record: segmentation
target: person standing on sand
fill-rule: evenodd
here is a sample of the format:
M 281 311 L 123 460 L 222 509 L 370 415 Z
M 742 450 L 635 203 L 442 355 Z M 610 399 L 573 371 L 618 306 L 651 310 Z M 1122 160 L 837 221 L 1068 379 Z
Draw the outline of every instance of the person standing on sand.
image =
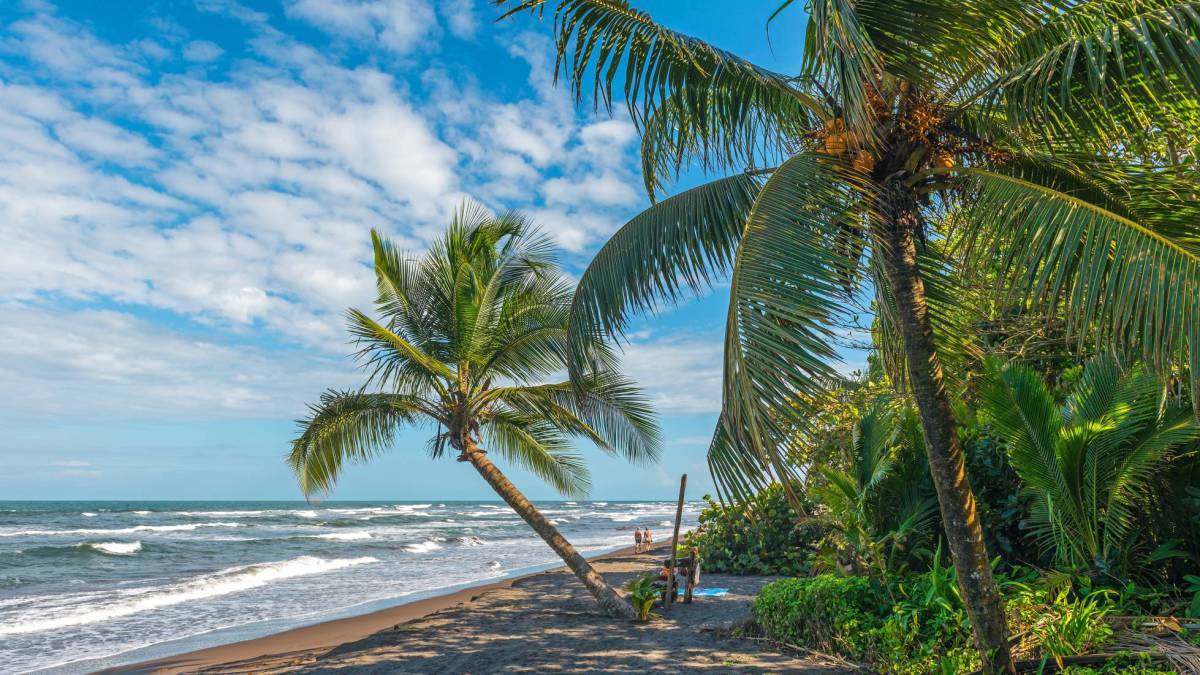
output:
M 643 548 L 645 550 L 649 550 L 651 545 L 653 541 L 651 533 L 648 527 L 644 529 L 643 538 L 644 545 Z
M 642 553 L 643 543 L 643 534 L 641 528 L 635 528 L 634 536 L 635 544 L 635 553 Z

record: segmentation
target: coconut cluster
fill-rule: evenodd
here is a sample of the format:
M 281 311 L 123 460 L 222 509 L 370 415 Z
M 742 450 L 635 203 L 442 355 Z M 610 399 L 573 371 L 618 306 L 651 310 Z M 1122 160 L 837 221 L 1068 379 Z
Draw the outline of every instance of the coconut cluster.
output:
M 899 81 L 890 97 L 881 95 L 873 88 L 868 90 L 868 103 L 883 137 L 897 137 L 912 146 L 926 148 L 920 165 L 925 168 L 948 169 L 955 167 L 960 157 L 978 157 L 994 163 L 1003 163 L 1009 159 L 1008 154 L 986 141 L 965 142 L 963 138 L 947 128 L 946 112 L 932 95 L 913 91 L 909 82 Z M 877 162 L 876 153 L 871 150 L 862 135 L 848 128 L 843 117 L 836 117 L 829 120 L 821 127 L 807 136 L 815 141 L 817 152 L 847 160 L 856 171 L 868 174 L 874 170 Z

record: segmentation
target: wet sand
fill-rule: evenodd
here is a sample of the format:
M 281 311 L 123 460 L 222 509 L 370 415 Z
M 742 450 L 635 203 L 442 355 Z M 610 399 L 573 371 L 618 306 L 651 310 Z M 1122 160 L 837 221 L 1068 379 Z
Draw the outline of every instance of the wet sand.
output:
M 260 638 L 105 671 L 111 673 L 449 673 L 538 672 L 583 673 L 698 672 L 786 672 L 831 673 L 845 672 L 820 660 L 771 651 L 759 643 L 730 636 L 728 631 L 751 618 L 752 597 L 771 578 L 703 575 L 702 586 L 729 588 L 728 596 L 698 599 L 690 605 L 677 604 L 646 625 L 612 620 L 603 615 L 580 583 L 563 568 L 471 588 L 359 616 L 326 622 Z M 636 556 L 630 548 L 592 560 L 598 570 L 619 587 L 639 574 L 654 571 L 664 548 Z

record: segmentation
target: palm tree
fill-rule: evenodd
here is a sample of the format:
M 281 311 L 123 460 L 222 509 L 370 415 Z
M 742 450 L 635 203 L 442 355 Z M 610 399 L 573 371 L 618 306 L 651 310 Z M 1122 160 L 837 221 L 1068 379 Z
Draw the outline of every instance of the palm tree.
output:
M 635 612 L 493 463 L 489 451 L 534 473 L 567 497 L 585 496 L 591 481 L 584 460 L 571 450 L 568 437 L 586 438 L 605 451 L 642 463 L 658 459 L 659 433 L 649 406 L 636 387 L 617 370 L 614 355 L 598 344 L 596 366 L 574 383 L 545 381 L 566 370 L 568 317 L 573 287 L 552 262 L 550 244 L 517 213 L 491 218 L 481 207 L 463 205 L 446 231 L 420 259 L 405 257 L 388 240 L 372 232 L 379 321 L 356 309 L 347 310 L 349 329 L 360 349 L 356 354 L 370 377 L 358 391 L 327 391 L 302 422 L 289 458 L 304 493 L 329 492 L 346 461 L 364 461 L 391 447 L 398 428 L 424 423 L 437 429 L 428 446 L 432 459 L 441 458 L 449 446 L 461 462 L 469 462 L 494 491 L 561 557 L 611 617 L 635 618 Z
M 1089 360 L 1060 408 L 1044 382 L 1032 369 L 1019 364 L 1004 365 L 989 359 L 981 395 L 981 413 L 1006 443 L 1011 465 L 1033 495 L 1032 530 L 1039 542 L 1053 554 L 1058 564 L 1097 575 L 1115 575 L 1128 570 L 1136 505 L 1157 473 L 1167 468 L 1170 456 L 1200 439 L 1200 429 L 1190 412 L 1168 403 L 1168 390 L 1161 379 L 1144 368 L 1123 369 L 1115 356 L 1102 355 Z
M 1030 310 L 1063 312 L 1076 334 L 1087 329 L 1124 348 L 1140 350 L 1156 368 L 1188 361 L 1194 386 L 1200 378 L 1200 236 L 1197 231 L 1196 129 L 1200 129 L 1200 11 L 1193 0 L 810 0 L 800 72 L 780 74 L 659 24 L 622 0 L 559 0 L 554 13 L 558 66 L 578 98 L 586 92 L 609 109 L 616 93 L 641 128 L 643 177 L 651 199 L 686 167 L 725 176 L 662 200 L 623 226 L 598 253 L 578 286 L 571 321 L 573 370 L 586 366 L 595 335 L 619 336 L 632 316 L 708 288 L 715 277 L 730 274 L 723 413 L 708 456 L 715 479 L 738 493 L 772 473 L 786 485 L 788 441 L 835 372 L 837 334 L 869 294 L 876 317 L 875 338 L 894 382 L 910 392 L 919 410 L 944 530 L 986 669 L 1012 671 L 1003 608 L 992 574 L 952 412 L 949 380 L 941 364 L 951 343 L 946 314 L 957 277 L 988 269 Z M 546 0 L 497 0 L 542 16 Z

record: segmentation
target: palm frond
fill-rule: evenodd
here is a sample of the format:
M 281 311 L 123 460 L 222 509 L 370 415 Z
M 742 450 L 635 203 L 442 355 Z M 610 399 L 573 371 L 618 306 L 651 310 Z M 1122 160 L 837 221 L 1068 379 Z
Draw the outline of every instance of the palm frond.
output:
M 1005 441 L 1011 464 L 1034 495 L 1031 531 L 1064 564 L 1107 571 L 1125 557 L 1134 542 L 1134 509 L 1155 474 L 1165 469 L 1171 453 L 1200 439 L 1200 425 L 1184 410 L 1167 416 L 1162 381 L 1146 368 L 1125 369 L 1113 355 L 1102 354 L 1088 361 L 1079 380 L 1073 386 L 1062 414 L 1055 411 L 1044 383 L 1030 368 L 1019 365 L 1002 366 L 989 358 L 980 407 L 985 419 Z
M 1098 0 L 1071 4 L 1036 28 L 1021 35 L 1009 49 L 997 49 L 988 69 L 996 75 L 990 87 L 993 105 L 1002 109 L 1010 121 L 1069 135 L 1077 139 L 1099 138 L 1110 143 L 1142 140 L 1149 129 L 1162 128 L 1166 122 L 1194 118 L 1200 89 L 1200 2 L 1169 0 L 1124 1 Z
M 685 288 L 698 292 L 709 287 L 713 279 L 728 269 L 748 213 L 760 186 L 759 178 L 746 174 L 739 174 L 703 185 L 664 200 L 641 213 L 620 229 L 601 249 L 585 271 L 576 290 L 570 317 L 570 366 L 573 377 L 587 370 L 593 346 L 604 338 L 621 336 L 632 313 L 653 311 L 662 303 L 679 302 Z
M 1124 366 L 1116 356 L 1105 353 L 1092 358 L 1072 388 L 1063 411 L 1063 419 L 1067 424 L 1097 422 L 1110 413 L 1115 399 L 1120 392 L 1120 384 L 1125 372 Z
M 521 286 L 508 288 L 488 327 L 478 334 L 485 339 L 479 347 L 479 353 L 487 355 L 486 360 L 476 365 L 475 378 L 481 382 L 496 376 L 524 382 L 552 376 L 560 371 L 567 358 L 569 312 L 574 289 L 568 280 L 560 274 L 545 274 L 522 281 Z
M 1057 441 L 1062 425 L 1059 412 L 1050 393 L 1043 382 L 1031 368 L 1017 364 L 1006 366 L 989 357 L 984 364 L 985 374 L 980 393 L 980 412 L 983 421 L 994 429 L 998 436 L 1004 439 L 1013 465 L 1021 467 L 1021 475 L 1032 488 L 1051 493 L 1066 481 L 1059 466 Z
M 302 433 L 292 442 L 289 462 L 306 496 L 331 490 L 345 462 L 366 460 L 391 447 L 398 426 L 412 423 L 420 417 L 431 412 L 421 401 L 412 397 L 384 393 L 344 392 L 330 390 L 322 394 L 319 404 L 310 407 L 310 417 L 297 422 Z
M 1048 188 L 1097 206 L 1135 222 L 1195 253 L 1200 254 L 1200 203 L 1200 168 L 1192 164 L 1167 165 L 1150 161 L 1132 161 L 1128 158 L 1104 156 L 1057 148 L 1054 153 L 1026 150 L 1009 162 L 990 168 L 993 172 L 1010 176 Z
M 770 485 L 772 481 L 772 466 L 768 458 L 755 456 L 748 448 L 738 442 L 736 436 L 726 425 L 725 417 L 722 413 L 718 420 L 706 454 L 707 463 L 719 500 L 726 505 L 750 497 Z
M 1077 334 L 1096 329 L 1118 351 L 1136 354 L 1164 372 L 1172 365 L 1187 365 L 1193 377 L 1193 390 L 1200 381 L 1200 254 L 1145 225 L 1069 195 L 1018 178 L 977 169 L 964 169 L 978 190 L 963 221 L 973 228 L 974 250 L 968 257 L 967 270 L 980 270 L 998 264 L 1005 279 L 1023 295 L 1024 301 L 1051 311 L 1064 310 L 1069 328 Z
M 591 373 L 573 382 L 515 387 L 497 388 L 490 393 L 489 399 L 501 402 L 525 414 L 536 412 L 562 432 L 587 438 L 604 451 L 621 455 L 635 463 L 651 463 L 658 460 L 661 444 L 660 433 L 650 404 L 631 380 L 616 372 Z
M 1025 0 L 856 0 L 854 8 L 861 25 L 879 54 L 885 55 L 888 73 L 918 85 L 921 89 L 951 96 L 980 77 L 980 64 L 992 62 L 997 50 L 1008 47 L 1014 34 L 1024 33 L 1044 23 L 1046 15 L 1063 2 L 1032 3 Z
M 679 101 L 691 117 L 706 126 L 720 119 L 736 126 L 744 123 L 738 117 L 752 106 L 768 104 L 793 96 L 789 79 L 701 41 L 658 25 L 648 14 L 634 8 L 622 0 L 564 0 L 556 4 L 554 19 L 558 59 L 555 70 L 562 72 L 579 99 L 589 87 L 596 103 L 610 109 L 617 86 L 636 122 L 648 119 L 664 98 L 685 89 L 696 93 Z M 535 0 L 516 3 L 504 16 L 523 11 L 542 12 L 546 2 Z
M 846 188 L 848 177 L 853 181 L 853 171 L 818 155 L 806 153 L 791 158 L 774 173 L 763 188 L 750 214 L 733 269 L 726 333 L 723 411 L 731 437 L 746 451 L 771 463 L 782 476 L 785 450 L 791 436 L 807 428 L 812 407 L 827 395 L 824 384 L 839 377 L 832 365 L 839 359 L 833 341 L 838 325 L 846 323 L 848 299 L 843 283 L 846 271 L 859 263 L 840 252 L 837 239 L 845 234 L 839 223 L 848 201 L 863 200 L 864 187 Z
M 357 357 L 361 365 L 370 371 L 373 381 L 409 384 L 413 383 L 426 385 L 440 392 L 444 392 L 443 380 L 454 380 L 455 374 L 444 363 L 428 354 L 357 309 L 351 308 L 346 312 L 349 331 L 360 348 Z
M 528 470 L 549 484 L 561 495 L 572 498 L 585 498 L 591 486 L 590 475 L 586 463 L 581 456 L 573 452 L 560 431 L 543 419 L 513 415 L 502 415 L 492 420 L 484 429 L 484 439 L 487 447 L 508 461 Z
M 854 429 L 853 439 L 856 480 L 862 491 L 870 491 L 888 476 L 895 462 L 893 448 L 898 430 L 894 414 L 886 399 L 878 399 L 871 403 Z
M 808 7 L 809 19 L 805 32 L 805 46 L 802 73 L 805 77 L 836 89 L 833 94 L 838 97 L 839 113 L 846 127 L 857 139 L 856 144 L 868 143 L 878 134 L 875 126 L 877 115 L 872 99 L 884 91 L 884 58 L 861 23 L 854 0 L 813 0 Z
M 643 122 L 641 156 L 645 187 L 651 199 L 685 168 L 697 163 L 706 172 L 725 172 L 775 165 L 802 148 L 804 138 L 832 117 L 832 111 L 815 95 L 796 86 L 788 86 L 734 93 L 718 87 L 701 90 L 686 87 L 675 91 L 658 103 Z

